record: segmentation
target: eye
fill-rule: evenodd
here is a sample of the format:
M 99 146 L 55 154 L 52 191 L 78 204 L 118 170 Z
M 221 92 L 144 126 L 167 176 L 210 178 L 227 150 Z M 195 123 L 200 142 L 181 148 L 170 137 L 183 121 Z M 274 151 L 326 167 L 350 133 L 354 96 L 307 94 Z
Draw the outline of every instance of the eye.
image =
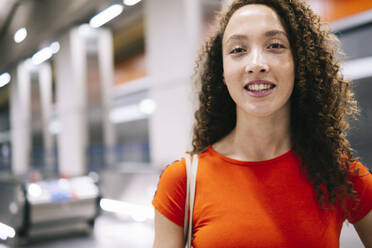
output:
M 276 42 L 272 43 L 267 47 L 270 49 L 278 49 L 287 48 L 285 46 L 280 43 Z
M 238 54 L 246 51 L 244 50 L 246 49 L 244 49 L 240 47 L 237 47 L 233 49 L 230 51 L 230 54 Z

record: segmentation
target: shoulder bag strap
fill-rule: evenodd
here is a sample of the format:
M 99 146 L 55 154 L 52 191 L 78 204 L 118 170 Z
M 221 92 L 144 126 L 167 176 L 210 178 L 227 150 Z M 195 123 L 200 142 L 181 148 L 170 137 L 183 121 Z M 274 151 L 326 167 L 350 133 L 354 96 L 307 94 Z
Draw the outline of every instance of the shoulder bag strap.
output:
M 193 156 L 192 162 L 191 164 L 190 157 L 185 157 L 186 163 L 186 169 L 187 179 L 186 192 L 185 207 L 184 230 L 184 241 L 187 248 L 191 248 L 192 230 L 192 220 L 194 204 L 195 194 L 196 177 L 197 173 L 198 165 L 198 155 L 196 154 L 194 155 Z M 190 218 L 187 217 L 189 216 L 188 212 L 190 209 Z

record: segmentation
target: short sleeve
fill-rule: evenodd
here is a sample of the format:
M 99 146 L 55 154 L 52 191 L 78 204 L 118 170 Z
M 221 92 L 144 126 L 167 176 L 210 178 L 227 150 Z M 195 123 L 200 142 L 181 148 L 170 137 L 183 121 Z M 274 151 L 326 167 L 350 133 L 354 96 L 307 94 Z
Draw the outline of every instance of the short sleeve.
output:
M 184 209 L 186 193 L 186 169 L 185 165 L 184 160 L 180 161 L 177 161 L 171 164 L 164 169 L 160 177 L 157 190 L 155 193 L 152 203 L 156 210 L 157 210 L 163 215 L 171 221 L 178 225 L 183 226 L 184 224 Z
M 348 221 L 353 224 L 357 222 L 367 215 L 371 211 L 372 207 L 372 175 L 370 171 L 366 167 L 360 163 L 357 163 L 356 166 L 359 170 L 358 176 L 353 176 L 352 181 L 354 185 L 354 190 L 358 191 L 358 197 L 360 201 L 356 206 L 356 208 L 352 209 L 349 218 L 348 216 Z

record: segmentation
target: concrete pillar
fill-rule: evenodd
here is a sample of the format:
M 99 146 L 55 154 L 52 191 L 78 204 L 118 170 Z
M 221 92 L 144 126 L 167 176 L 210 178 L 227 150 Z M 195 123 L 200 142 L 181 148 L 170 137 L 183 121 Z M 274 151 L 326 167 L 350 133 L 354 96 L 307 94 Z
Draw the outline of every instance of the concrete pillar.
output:
M 30 170 L 36 170 L 42 172 L 44 164 L 44 152 L 45 150 L 44 145 L 43 134 L 41 97 L 41 87 L 39 78 L 38 67 L 30 67 L 30 75 L 31 79 L 30 84 L 30 102 L 31 114 L 30 118 L 31 126 L 31 136 L 30 159 Z
M 191 149 L 191 144 L 193 115 L 195 104 L 195 98 L 192 94 L 192 83 L 191 76 L 193 72 L 195 58 L 200 44 L 202 23 L 201 12 L 201 1 L 197 0 L 164 0 L 160 1 L 145 1 L 144 5 L 146 21 L 146 58 L 149 75 L 153 83 L 150 94 L 157 107 L 150 120 L 150 144 L 151 160 L 155 167 L 162 167 L 175 159 L 185 155 L 185 151 Z
M 57 115 L 61 127 L 57 137 L 58 153 L 58 162 L 60 174 L 64 176 L 76 176 L 85 174 L 86 170 L 86 161 L 85 154 L 87 135 L 87 124 L 85 116 L 86 100 L 86 51 L 84 39 L 79 28 L 74 28 L 63 35 L 60 40 L 60 50 L 56 55 L 56 95 Z
M 51 120 L 52 114 L 52 76 L 51 65 L 48 63 L 44 63 L 39 65 L 38 74 L 40 89 L 41 116 L 42 130 L 43 141 L 44 155 L 44 169 L 47 175 L 52 176 L 56 170 L 54 167 L 55 163 L 54 153 L 53 155 L 54 146 L 53 137 L 49 129 L 49 125 Z
M 113 81 L 114 70 L 113 61 L 112 35 L 109 30 L 101 29 L 93 29 L 86 25 L 74 28 L 62 37 L 61 42 L 61 48 L 56 58 L 57 86 L 57 112 L 58 118 L 61 124 L 61 130 L 58 136 L 59 166 L 61 175 L 72 176 L 80 175 L 87 172 L 87 165 L 99 166 L 99 168 L 103 168 L 109 163 L 113 163 L 112 156 L 106 156 L 105 152 L 107 147 L 112 147 L 115 142 L 112 123 L 109 120 L 109 111 L 111 108 L 111 100 L 110 91 Z
M 99 73 L 100 77 L 101 95 L 102 115 L 103 127 L 104 138 L 103 142 L 106 148 L 105 151 L 105 164 L 111 167 L 115 162 L 115 155 L 113 151 L 116 143 L 115 133 L 114 126 L 109 117 L 110 111 L 112 108 L 112 102 L 111 89 L 113 85 L 114 79 L 114 67 L 113 42 L 112 33 L 108 30 L 103 29 L 99 29 L 98 36 L 97 44 L 98 64 Z
M 30 74 L 26 62 L 21 62 L 16 68 L 14 74 L 14 79 L 11 84 L 10 103 L 10 123 L 11 139 L 12 161 L 11 168 L 12 166 L 12 173 L 20 176 L 25 174 L 29 168 L 30 158 L 30 137 L 31 133 L 30 128 Z

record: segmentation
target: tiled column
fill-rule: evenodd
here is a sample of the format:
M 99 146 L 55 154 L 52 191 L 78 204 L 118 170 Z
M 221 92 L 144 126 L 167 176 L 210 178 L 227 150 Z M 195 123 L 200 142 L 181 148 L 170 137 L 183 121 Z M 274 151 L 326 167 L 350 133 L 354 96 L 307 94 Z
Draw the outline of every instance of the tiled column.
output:
M 151 160 L 155 167 L 162 167 L 183 155 L 185 151 L 191 148 L 191 143 L 193 116 L 195 102 L 195 98 L 192 92 L 192 83 L 191 76 L 193 72 L 195 58 L 200 42 L 200 33 L 202 25 L 201 20 L 201 1 L 197 0 L 164 0 L 160 1 L 144 1 L 146 24 L 146 55 L 148 71 L 153 84 L 151 90 L 151 96 L 156 104 L 156 110 L 152 115 L 150 121 L 150 138 Z
M 58 164 L 61 175 L 66 176 L 75 176 L 84 174 L 86 171 L 86 163 L 85 154 L 87 135 L 87 124 L 85 112 L 86 104 L 86 49 L 84 39 L 80 33 L 79 28 L 74 28 L 65 34 L 60 41 L 61 47 L 59 53 L 56 54 L 56 94 L 57 114 L 60 125 L 57 142 L 58 146 Z
M 54 148 L 54 144 L 53 140 L 54 138 L 51 133 L 49 127 L 51 119 L 52 111 L 52 74 L 51 65 L 48 63 L 44 63 L 39 66 L 38 72 L 38 76 L 40 87 L 41 118 L 42 130 L 43 141 L 44 157 L 44 168 L 47 175 L 53 175 L 56 170 L 55 165 L 55 159 L 53 152 Z
M 109 114 L 111 100 L 110 91 L 113 80 L 113 59 L 112 36 L 110 31 L 103 29 L 93 29 L 85 25 L 73 29 L 63 36 L 60 42 L 62 47 L 57 55 L 56 63 L 57 81 L 57 112 L 58 118 L 61 124 L 61 129 L 58 135 L 59 169 L 62 175 L 69 176 L 74 176 L 83 174 L 87 172 L 87 165 L 99 166 L 103 168 L 109 163 L 113 162 L 105 152 L 109 148 L 114 145 L 114 137 L 112 124 L 109 120 Z M 96 152 L 96 149 L 103 149 Z
M 27 171 L 29 167 L 30 143 L 30 89 L 30 74 L 25 62 L 21 62 L 16 68 L 14 74 L 14 78 L 11 84 L 10 103 L 10 128 L 11 132 L 12 168 L 12 172 L 16 175 L 24 175 Z

